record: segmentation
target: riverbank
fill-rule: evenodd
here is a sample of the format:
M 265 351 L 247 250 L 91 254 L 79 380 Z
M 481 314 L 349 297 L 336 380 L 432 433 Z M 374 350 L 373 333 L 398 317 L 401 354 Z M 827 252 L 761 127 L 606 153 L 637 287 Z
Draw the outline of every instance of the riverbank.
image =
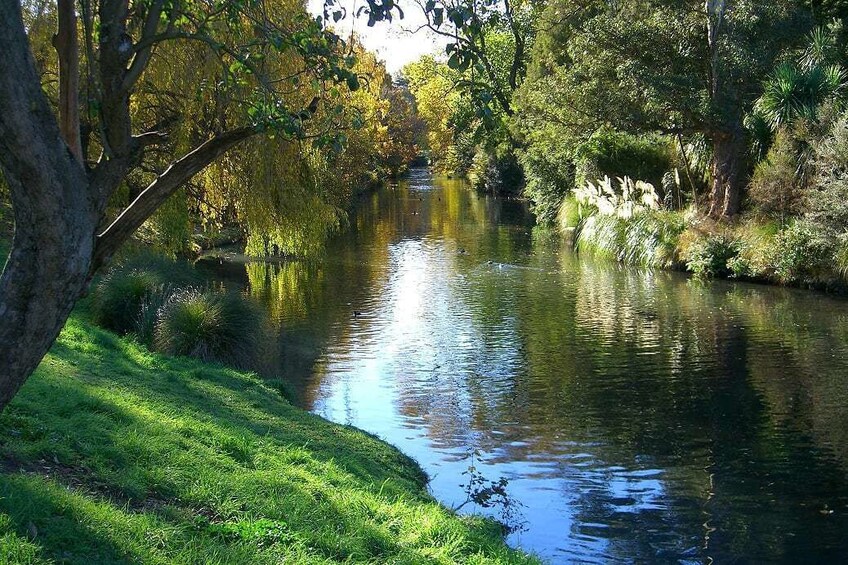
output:
M 707 218 L 693 210 L 674 211 L 635 206 L 617 205 L 599 206 L 594 203 L 587 205 L 569 197 L 561 204 L 557 225 L 559 233 L 579 253 L 615 260 L 624 264 L 686 272 L 702 279 L 718 278 L 825 291 L 843 294 L 848 290 L 848 254 L 837 239 L 806 219 L 798 218 L 781 223 L 748 217 L 719 222 Z
M 331 563 L 335 562 L 458 563 L 530 563 L 534 560 L 508 548 L 501 539 L 499 526 L 487 520 L 455 516 L 426 493 L 426 478 L 416 463 L 389 445 L 354 428 L 336 425 L 294 407 L 253 376 L 183 358 L 166 358 L 93 326 L 79 313 L 71 318 L 48 356 L 0 418 L 2 469 L 0 476 L 0 563 Z

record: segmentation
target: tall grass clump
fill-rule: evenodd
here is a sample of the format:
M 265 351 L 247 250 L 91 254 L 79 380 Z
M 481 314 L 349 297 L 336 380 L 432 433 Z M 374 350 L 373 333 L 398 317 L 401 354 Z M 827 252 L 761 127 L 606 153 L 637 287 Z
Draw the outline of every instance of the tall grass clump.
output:
M 169 355 L 193 357 L 206 362 L 215 362 L 238 368 L 251 368 L 258 359 L 260 343 L 261 316 L 247 300 L 239 294 L 189 288 L 172 293 L 158 310 L 153 333 L 153 345 L 155 350 Z
M 135 330 L 138 316 L 143 304 L 151 294 L 162 286 L 159 277 L 154 273 L 133 268 L 125 269 L 118 268 L 108 272 L 96 286 L 94 291 L 91 310 L 94 320 L 98 325 L 120 334 L 126 334 Z
M 119 262 L 106 273 L 95 286 L 92 295 L 91 310 L 94 321 L 100 326 L 120 334 L 136 332 L 141 311 L 154 295 L 160 295 L 173 285 L 187 286 L 199 281 L 198 275 L 189 264 L 172 260 L 148 253 L 141 253 Z
M 587 183 L 582 189 L 575 191 L 574 200 L 566 199 L 560 211 L 561 224 L 576 223 L 575 247 L 581 250 L 627 263 L 660 268 L 669 268 L 678 265 L 677 244 L 680 234 L 686 229 L 682 213 L 663 210 L 657 192 L 652 184 L 633 180 L 626 177 L 613 180 L 607 177 L 597 183 Z
M 163 284 L 158 287 L 148 294 L 142 302 L 136 316 L 135 323 L 133 330 L 135 336 L 139 342 L 152 349 L 155 329 L 161 309 L 169 300 L 179 290 L 170 284 Z

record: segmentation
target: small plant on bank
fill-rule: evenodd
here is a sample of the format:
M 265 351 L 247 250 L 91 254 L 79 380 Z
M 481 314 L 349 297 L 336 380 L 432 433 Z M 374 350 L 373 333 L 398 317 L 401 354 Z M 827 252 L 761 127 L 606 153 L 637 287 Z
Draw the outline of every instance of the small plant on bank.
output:
M 480 451 L 470 448 L 469 453 L 470 462 L 468 468 L 461 474 L 467 478 L 467 482 L 460 485 L 464 490 L 467 496 L 466 500 L 454 508 L 456 512 L 470 503 L 485 509 L 493 508 L 497 509 L 500 523 L 506 535 L 524 530 L 526 526 L 520 509 L 522 505 L 519 501 L 511 497 L 508 491 L 509 480 L 501 476 L 498 480 L 492 480 L 483 475 L 476 463 L 480 456 Z
M 733 273 L 734 260 L 739 256 L 741 245 L 739 240 L 732 236 L 724 234 L 709 234 L 696 240 L 688 249 L 685 257 L 687 269 L 698 277 L 707 278 L 727 276 Z
M 96 323 L 105 328 L 120 334 L 125 334 L 135 330 L 138 315 L 142 305 L 151 293 L 161 286 L 159 278 L 153 273 L 136 269 L 112 269 L 100 282 L 96 287 L 93 295 L 92 312 Z
M 154 349 L 166 354 L 192 357 L 205 361 L 212 361 L 238 368 L 250 368 L 258 358 L 261 317 L 247 300 L 236 294 L 190 288 L 173 293 L 158 310 L 153 336 Z

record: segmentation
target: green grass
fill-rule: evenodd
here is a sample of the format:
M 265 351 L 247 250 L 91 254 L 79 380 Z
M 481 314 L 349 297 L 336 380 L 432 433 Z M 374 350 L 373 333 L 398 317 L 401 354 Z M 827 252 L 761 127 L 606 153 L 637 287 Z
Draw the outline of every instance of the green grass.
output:
M 354 428 L 336 425 L 294 407 L 253 376 L 183 358 L 169 358 L 148 352 L 130 341 L 93 327 L 80 314 L 72 318 L 48 356 L 0 418 L 0 563 L 234 563 L 528 563 L 534 560 L 504 546 L 498 525 L 484 519 L 458 517 L 432 499 L 425 491 L 425 477 L 419 467 L 396 449 Z

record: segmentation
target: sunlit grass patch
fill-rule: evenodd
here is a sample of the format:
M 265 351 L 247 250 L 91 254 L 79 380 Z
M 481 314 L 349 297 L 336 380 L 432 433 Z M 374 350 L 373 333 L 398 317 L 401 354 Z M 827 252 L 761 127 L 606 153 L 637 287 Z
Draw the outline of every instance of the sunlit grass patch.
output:
M 294 407 L 254 376 L 188 359 L 162 357 L 74 317 L 49 355 L 0 419 L 4 468 L 0 478 L 0 563 L 337 563 L 524 563 L 533 561 L 503 545 L 497 525 L 482 519 L 458 517 L 434 501 L 424 490 L 425 476 L 416 464 L 392 447 L 354 428 L 335 425 Z

